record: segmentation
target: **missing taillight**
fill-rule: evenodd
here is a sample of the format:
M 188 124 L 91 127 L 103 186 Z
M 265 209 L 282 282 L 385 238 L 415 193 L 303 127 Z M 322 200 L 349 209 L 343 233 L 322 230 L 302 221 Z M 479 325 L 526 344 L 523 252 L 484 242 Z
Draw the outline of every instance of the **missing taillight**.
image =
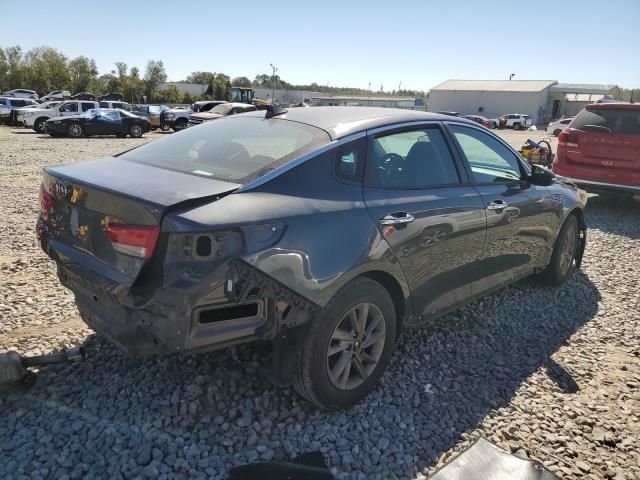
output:
M 147 260 L 152 256 L 160 231 L 160 226 L 133 225 L 114 223 L 110 223 L 107 227 L 107 231 L 113 247 L 117 251 L 123 254 Z

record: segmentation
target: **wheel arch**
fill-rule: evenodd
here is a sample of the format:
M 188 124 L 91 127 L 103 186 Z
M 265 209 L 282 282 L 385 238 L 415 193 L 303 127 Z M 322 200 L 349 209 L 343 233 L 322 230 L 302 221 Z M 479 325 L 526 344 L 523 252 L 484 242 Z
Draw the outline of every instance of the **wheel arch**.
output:
M 397 338 L 401 333 L 405 316 L 413 314 L 413 310 L 410 297 L 406 297 L 405 292 L 399 281 L 390 273 L 382 270 L 372 270 L 360 274 L 353 279 L 362 277 L 370 279 L 382 285 L 389 294 L 393 302 L 396 311 L 397 325 Z

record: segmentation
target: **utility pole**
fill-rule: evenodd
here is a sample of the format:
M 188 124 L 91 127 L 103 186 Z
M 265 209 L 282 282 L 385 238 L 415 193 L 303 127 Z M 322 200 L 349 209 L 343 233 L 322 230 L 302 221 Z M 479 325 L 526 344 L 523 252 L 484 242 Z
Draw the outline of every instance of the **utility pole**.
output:
M 274 95 L 275 97 L 275 75 L 277 71 L 278 70 L 276 66 L 275 66 L 271 63 L 270 65 L 272 69 L 272 102 L 270 103 L 274 104 L 275 100 Z
M 511 79 L 517 74 L 513 73 L 511 75 L 510 73 L 509 80 L 513 80 Z

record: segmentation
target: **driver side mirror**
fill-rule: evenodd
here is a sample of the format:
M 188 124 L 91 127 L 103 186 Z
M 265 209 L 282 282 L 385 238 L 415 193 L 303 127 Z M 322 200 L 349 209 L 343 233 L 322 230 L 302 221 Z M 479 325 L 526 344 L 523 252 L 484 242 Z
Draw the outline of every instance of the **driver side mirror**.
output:
M 530 183 L 535 185 L 542 186 L 549 186 L 553 184 L 555 176 L 551 171 L 538 165 L 531 165 L 531 173 L 527 179 Z

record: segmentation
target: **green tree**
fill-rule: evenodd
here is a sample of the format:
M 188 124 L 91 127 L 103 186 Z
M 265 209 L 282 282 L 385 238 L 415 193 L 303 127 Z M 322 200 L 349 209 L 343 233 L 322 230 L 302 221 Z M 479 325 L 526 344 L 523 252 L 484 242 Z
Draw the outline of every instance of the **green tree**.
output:
M 193 72 L 186 78 L 186 82 L 204 85 L 208 85 L 215 80 L 217 74 L 213 72 L 197 71 L 198 72 Z
M 43 46 L 30 50 L 25 56 L 26 82 L 30 88 L 40 92 L 47 92 L 57 89 L 71 89 L 71 77 L 68 67 L 68 58 L 54 48 Z
M 21 87 L 25 88 L 23 85 L 26 79 L 26 73 L 23 54 L 20 46 L 12 46 L 5 49 L 6 61 L 8 66 L 7 75 L 7 89 L 19 88 Z
M 145 90 L 145 86 L 144 82 L 140 77 L 139 69 L 136 66 L 132 67 L 128 76 L 127 81 L 126 88 L 123 89 L 123 93 L 127 101 L 134 103 L 141 101 L 143 95 Z
M 180 103 L 181 97 L 179 91 L 175 85 L 171 85 L 157 92 L 156 97 L 155 96 L 157 102 L 168 103 L 174 103 L 172 104 Z
M 70 61 L 68 67 L 71 78 L 72 93 L 95 90 L 98 71 L 95 61 L 84 56 L 80 56 Z
M 192 96 L 189 92 L 185 92 L 182 98 L 182 103 L 185 104 L 190 105 L 196 101 L 195 97 Z
M 8 90 L 8 78 L 9 64 L 7 60 L 6 54 L 2 48 L 0 48 L 0 91 Z
M 232 80 L 231 85 L 237 87 L 251 87 L 252 85 L 250 80 L 246 77 L 237 77 Z
M 151 103 L 154 94 L 159 84 L 166 81 L 167 77 L 162 60 L 148 60 L 144 76 L 145 90 L 147 97 L 147 102 Z

